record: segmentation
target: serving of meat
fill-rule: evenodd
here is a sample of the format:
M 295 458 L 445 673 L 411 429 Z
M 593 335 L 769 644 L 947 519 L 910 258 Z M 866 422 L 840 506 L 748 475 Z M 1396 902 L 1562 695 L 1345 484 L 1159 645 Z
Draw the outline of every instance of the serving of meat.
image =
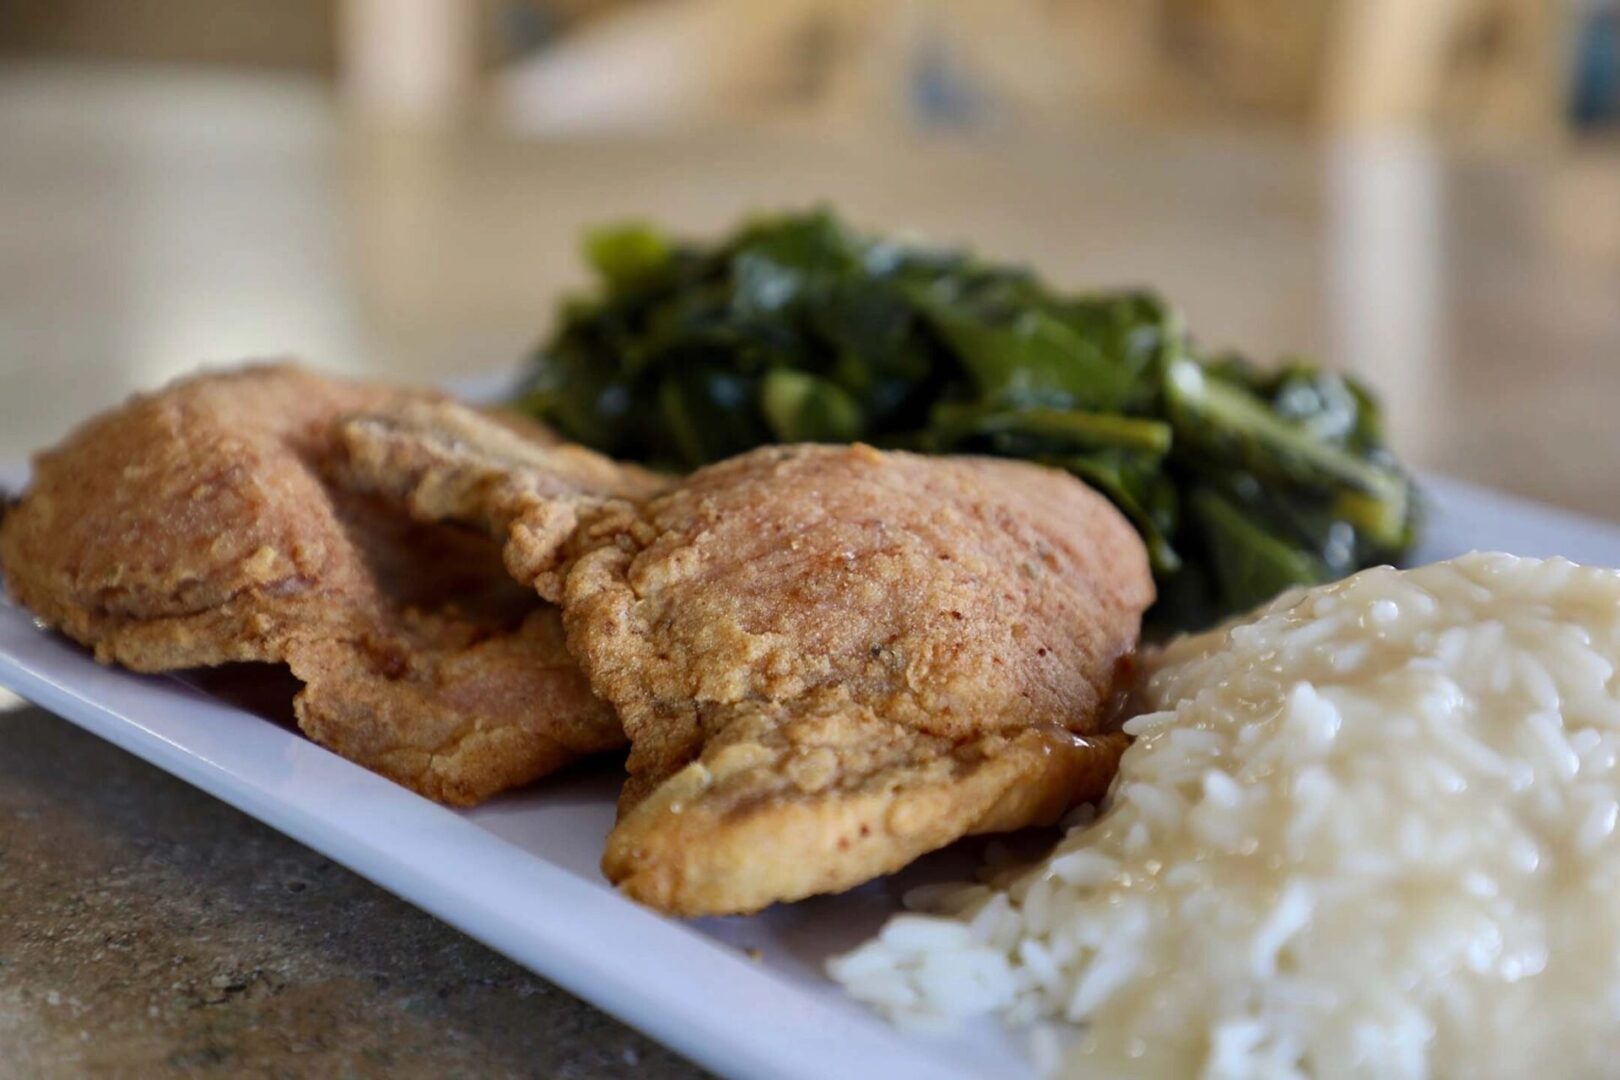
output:
M 94 649 L 98 659 L 143 671 L 164 671 L 245 661 L 286 664 L 305 685 L 294 704 L 300 725 L 316 741 L 429 797 L 464 806 L 542 775 L 584 754 L 623 744 L 612 709 L 595 697 L 565 648 L 558 611 L 509 579 L 494 544 L 467 530 L 418 524 L 385 499 L 350 492 L 330 479 L 342 453 L 334 424 L 343 413 L 408 404 L 429 408 L 440 397 L 331 380 L 286 364 L 195 377 L 103 415 L 36 460 L 33 484 L 0 526 L 0 560 L 9 592 L 45 622 Z M 535 426 L 524 437 L 541 442 L 545 434 Z
M 1020 462 L 883 453 L 866 446 L 765 447 L 676 480 L 562 442 L 541 427 L 423 393 L 344 383 L 288 366 L 263 366 L 190 379 L 98 418 L 37 461 L 33 485 L 0 525 L 0 557 L 10 592 L 48 624 L 93 647 L 99 659 L 150 672 L 250 661 L 285 664 L 304 685 L 294 701 L 299 726 L 317 741 L 430 797 L 466 805 L 630 738 L 629 774 L 602 868 L 627 894 L 664 911 L 687 915 L 743 912 L 868 881 L 964 835 L 1052 822 L 1071 804 L 1103 792 L 1126 740 L 1110 726 L 1122 668 L 1154 591 L 1141 541 L 1108 502 L 1068 474 Z
M 565 459 L 547 445 L 519 451 L 500 427 L 454 407 L 429 424 L 423 410 L 387 410 L 343 424 L 357 483 L 404 501 L 423 517 L 476 523 L 507 542 L 507 564 L 562 603 L 569 645 L 599 693 L 616 707 L 632 742 L 629 775 L 602 867 L 628 894 L 663 910 L 687 915 L 753 911 L 779 900 L 841 890 L 890 871 L 963 835 L 1052 822 L 1073 802 L 1102 794 L 1126 740 L 1108 729 L 1118 666 L 1135 644 L 1141 614 L 1154 596 L 1145 553 L 1135 533 L 1107 501 L 1067 474 L 1017 462 L 880 453 L 868 447 L 766 448 L 702 470 L 672 491 L 638 502 L 634 491 L 582 498 Z
M 1154 588 L 1138 536 L 1106 500 L 1067 474 L 1019 462 L 882 453 L 865 446 L 762 448 L 697 472 L 675 492 L 588 523 L 562 597 L 569 644 L 598 692 L 616 707 L 632 743 L 628 780 L 602 867 L 628 894 L 680 915 L 750 912 L 774 902 L 847 889 L 968 834 L 1054 822 L 1070 804 L 1102 795 L 1126 740 L 1108 729 L 1122 660 L 1130 653 Z

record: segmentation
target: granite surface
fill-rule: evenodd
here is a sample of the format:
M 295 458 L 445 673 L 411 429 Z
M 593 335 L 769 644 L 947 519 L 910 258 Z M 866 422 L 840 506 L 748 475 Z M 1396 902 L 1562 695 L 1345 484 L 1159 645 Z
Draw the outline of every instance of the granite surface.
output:
M 33 1078 L 99 1076 L 687 1078 L 702 1075 L 697 1069 L 579 1000 L 324 858 L 168 775 L 38 709 L 0 710 L 0 1075 Z

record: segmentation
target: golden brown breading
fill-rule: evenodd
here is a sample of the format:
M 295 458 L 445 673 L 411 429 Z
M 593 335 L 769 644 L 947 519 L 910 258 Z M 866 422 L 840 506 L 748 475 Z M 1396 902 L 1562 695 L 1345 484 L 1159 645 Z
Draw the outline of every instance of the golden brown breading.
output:
M 1132 649 L 1153 589 L 1144 548 L 1130 526 L 1106 500 L 1066 473 L 1016 462 L 881 453 L 868 447 L 763 448 L 697 472 L 680 488 L 633 510 L 621 504 L 588 522 L 572 544 L 583 553 L 568 571 L 562 606 L 570 647 L 600 694 L 617 708 L 632 743 L 629 778 L 603 863 L 606 874 L 632 896 L 662 910 L 687 915 L 741 912 L 858 884 L 967 834 L 1051 822 L 1072 802 L 1102 794 L 1124 739 L 1105 732 L 1119 666 Z
M 1118 665 L 1134 646 L 1141 614 L 1153 597 L 1145 551 L 1133 530 L 1104 499 L 1067 474 L 1020 463 L 880 453 L 867 447 L 767 448 L 700 471 L 674 491 L 638 503 L 667 481 L 634 473 L 607 499 L 574 479 L 617 468 L 587 452 L 513 436 L 466 409 L 384 409 L 343 425 L 353 482 L 408 504 L 419 518 L 473 523 L 504 542 L 513 574 L 563 601 L 569 644 L 598 691 L 618 708 L 632 741 L 631 770 L 602 866 L 630 895 L 662 910 L 688 915 L 752 911 L 777 901 L 849 888 L 964 835 L 1054 821 L 1070 803 L 1102 793 L 1126 741 L 1106 728 Z
M 546 599 L 556 601 L 562 588 L 558 571 L 563 549 L 581 521 L 615 500 L 643 501 L 673 486 L 674 479 L 633 465 L 620 463 L 581 446 L 560 442 L 552 433 L 495 422 L 485 413 L 448 401 L 401 401 L 394 407 L 351 417 L 340 426 L 348 457 L 342 472 L 345 484 L 353 489 L 374 492 L 403 505 L 421 522 L 453 521 L 478 527 L 502 543 L 508 570 L 517 581 L 535 587 Z
M 760 450 L 696 473 L 682 488 L 638 505 L 668 481 L 629 472 L 606 500 L 600 494 L 618 466 L 580 449 L 519 436 L 455 406 L 406 406 L 343 423 L 353 482 L 410 506 L 417 518 L 475 524 L 503 542 L 512 574 L 563 600 L 570 645 L 600 693 L 617 706 L 633 741 L 629 775 L 602 868 L 634 898 L 681 915 L 753 911 L 772 902 L 849 888 L 962 836 L 1052 821 L 1073 801 L 1103 792 L 1125 739 L 1104 729 L 1119 663 L 1131 650 L 1153 587 L 1141 542 L 1107 502 L 1067 474 L 1007 461 L 927 458 L 829 447 Z
M 286 364 L 194 377 L 93 419 L 58 448 L 37 457 L 33 484 L 0 528 L 0 560 L 10 592 L 44 621 L 93 648 L 99 660 L 150 672 L 245 661 L 284 663 L 307 685 L 294 702 L 300 724 L 315 740 L 436 800 L 465 805 L 544 774 L 583 754 L 623 744 L 612 710 L 594 696 L 564 647 L 557 611 L 508 579 L 494 544 L 465 530 L 417 524 L 381 499 L 343 491 L 326 476 L 341 453 L 334 424 L 341 414 L 441 398 L 328 379 Z

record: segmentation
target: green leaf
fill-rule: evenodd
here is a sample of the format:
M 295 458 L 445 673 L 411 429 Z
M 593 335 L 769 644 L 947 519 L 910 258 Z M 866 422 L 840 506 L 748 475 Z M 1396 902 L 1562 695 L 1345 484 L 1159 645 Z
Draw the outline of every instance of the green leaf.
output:
M 762 409 L 776 440 L 784 443 L 811 442 L 841 443 L 855 441 L 861 437 L 863 425 L 860 407 L 834 383 L 798 371 L 779 369 L 766 374 L 762 384 Z
M 1000 327 L 970 314 L 930 302 L 927 311 L 932 321 L 970 375 L 983 399 L 1009 405 L 1040 405 L 1101 410 L 1121 408 L 1131 396 L 1133 373 L 1109 361 L 1094 344 L 1080 337 L 1059 321 L 1039 311 L 1026 311 L 1016 316 L 1010 325 Z
M 1049 310 L 1074 333 L 1092 342 L 1117 366 L 1130 373 L 1132 384 L 1131 406 L 1150 405 L 1158 390 L 1158 375 L 1182 348 L 1184 335 L 1178 318 L 1162 299 L 1149 293 L 1126 293 L 1082 297 L 1051 302 Z
M 956 447 L 975 436 L 997 435 L 1021 438 L 1035 445 L 1026 456 L 1078 449 L 1123 448 L 1160 458 L 1171 449 L 1172 429 L 1166 422 L 1110 414 L 1038 407 L 1009 409 L 973 404 L 943 403 L 934 408 L 930 425 L 942 448 Z
M 664 233 L 652 225 L 641 222 L 629 222 L 595 229 L 588 233 L 584 244 L 587 261 L 612 289 L 628 289 L 656 279 L 669 268 L 673 247 Z
M 1116 453 L 1103 452 L 1087 455 L 1069 455 L 1041 458 L 1042 463 L 1067 469 L 1109 498 L 1131 521 L 1143 537 L 1155 575 L 1169 575 L 1181 569 L 1183 561 L 1169 539 L 1177 524 L 1175 491 L 1156 470 L 1152 461 L 1145 461 Z
M 672 375 L 659 386 L 657 398 L 673 455 L 689 469 L 724 458 L 769 441 L 769 435 L 748 407 L 757 396 L 757 382 L 716 368 L 693 368 Z
M 1190 505 L 1199 522 L 1225 609 L 1243 611 L 1264 603 L 1290 587 L 1314 585 L 1329 578 L 1326 568 L 1306 553 L 1268 531 L 1231 502 L 1206 487 L 1193 491 Z
M 1237 384 L 1205 373 L 1193 360 L 1178 360 L 1171 365 L 1167 378 L 1168 405 L 1178 444 L 1261 478 L 1289 482 L 1315 492 L 1339 492 L 1343 511 L 1378 543 L 1399 547 L 1408 512 L 1408 484 L 1403 476 L 1313 436 L 1310 432 L 1274 413 L 1264 401 Z

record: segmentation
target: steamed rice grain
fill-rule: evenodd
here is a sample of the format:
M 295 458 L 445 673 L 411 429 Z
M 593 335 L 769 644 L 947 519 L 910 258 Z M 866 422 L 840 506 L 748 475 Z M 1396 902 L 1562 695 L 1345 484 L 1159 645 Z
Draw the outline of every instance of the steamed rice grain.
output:
M 1278 601 L 1245 622 L 1175 642 L 1149 661 L 1148 711 L 1126 725 L 1136 738 L 1098 820 L 1074 826 L 1050 857 L 1019 877 L 916 897 L 933 915 L 901 915 L 875 940 L 829 966 L 850 992 L 898 1020 L 935 1022 L 996 1011 L 1009 1020 L 1081 1025 L 1064 1038 L 1047 1028 L 1034 1047 L 1051 1071 L 1077 1076 L 1348 1077 L 1613 1076 L 1620 1058 L 1620 786 L 1620 573 L 1565 563 L 1476 554 L 1408 572 L 1380 569 Z

